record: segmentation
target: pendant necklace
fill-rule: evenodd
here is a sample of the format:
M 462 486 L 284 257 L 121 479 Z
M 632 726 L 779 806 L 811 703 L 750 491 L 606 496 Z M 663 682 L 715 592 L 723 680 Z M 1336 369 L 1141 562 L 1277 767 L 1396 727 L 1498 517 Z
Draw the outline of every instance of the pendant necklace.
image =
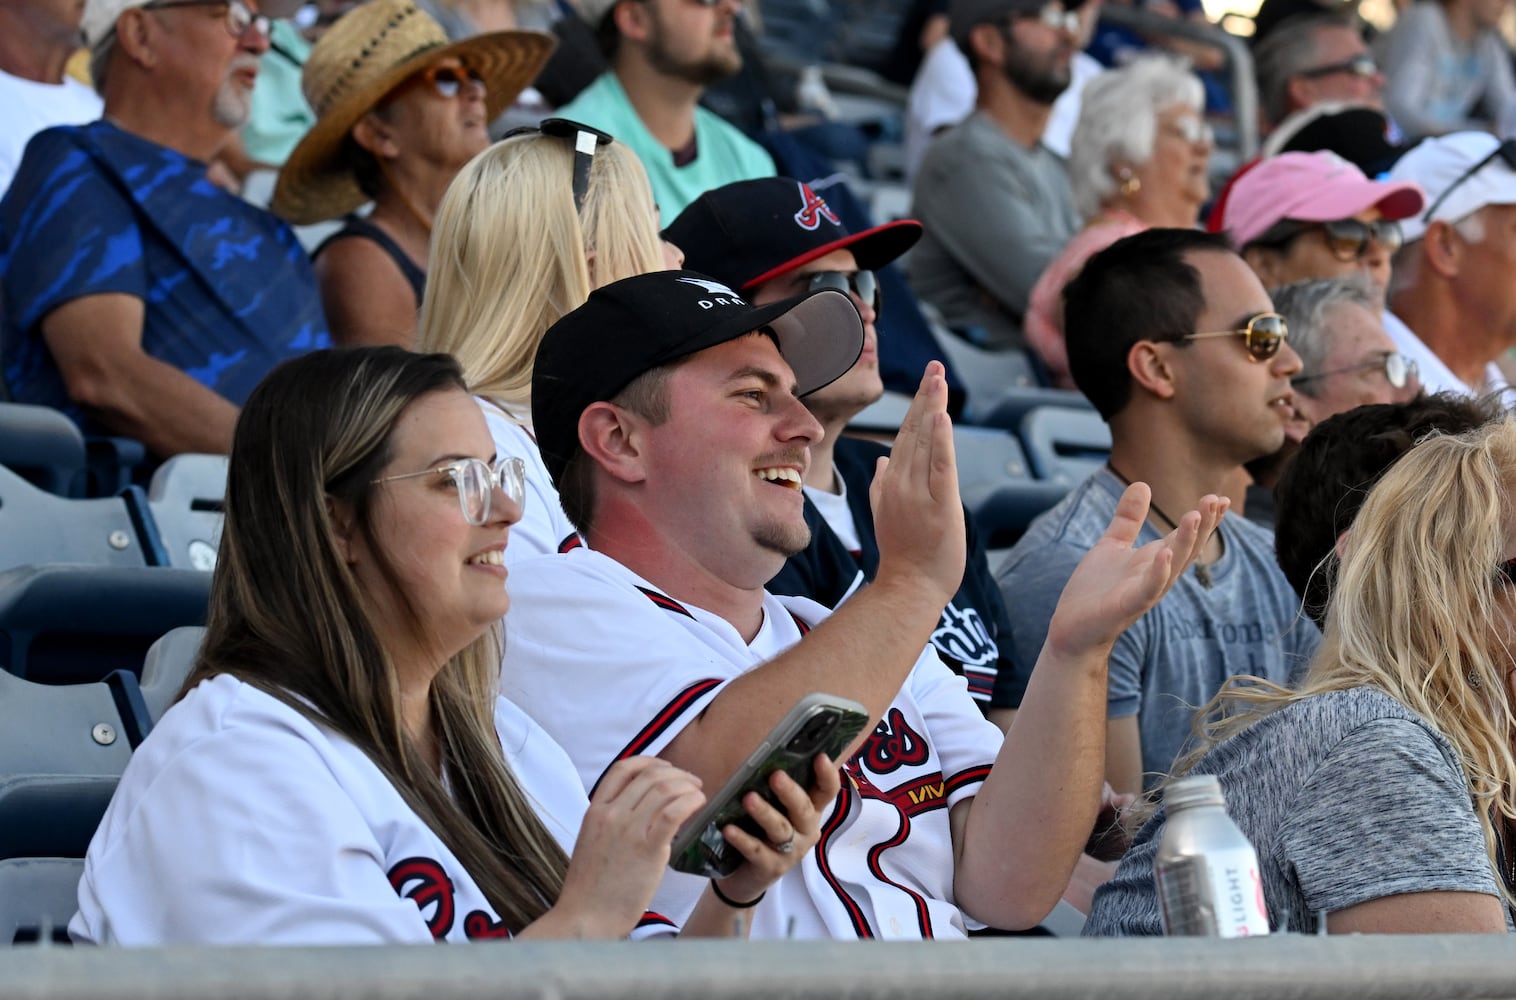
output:
M 1197 561 L 1193 566 L 1194 574 L 1201 586 L 1207 589 L 1212 588 L 1213 580 L 1209 567 Z M 1157 517 L 1172 531 L 1178 531 L 1178 524 L 1171 518 L 1150 498 L 1149 505 L 1149 512 Z M 1132 481 L 1113 466 L 1111 462 L 1107 461 L 1106 467 L 1123 485 L 1128 487 L 1132 485 Z M 1216 529 L 1219 535 L 1220 525 Z

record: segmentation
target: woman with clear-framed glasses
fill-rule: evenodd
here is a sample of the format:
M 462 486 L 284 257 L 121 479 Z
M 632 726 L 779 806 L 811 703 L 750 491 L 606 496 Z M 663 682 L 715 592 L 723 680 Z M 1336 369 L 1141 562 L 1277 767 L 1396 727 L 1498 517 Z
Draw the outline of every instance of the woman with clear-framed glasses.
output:
M 564 751 L 499 692 L 501 619 L 510 603 L 502 557 L 526 499 L 519 459 L 499 453 L 453 358 L 388 347 L 313 352 L 278 368 L 252 393 L 239 420 L 229 464 L 223 533 L 204 640 L 178 699 L 134 753 L 87 854 L 71 936 L 79 942 L 124 945 L 424 943 L 510 937 L 641 937 L 672 933 L 670 921 L 646 910 L 667 868 L 673 834 L 705 800 L 697 779 L 653 757 L 635 757 L 610 767 L 587 802 L 580 777 Z M 819 839 L 820 811 L 838 792 L 837 770 L 818 759 L 816 789 L 809 796 L 785 775 L 770 783 L 784 811 L 751 794 L 743 802 L 763 838 L 728 825 L 723 833 L 747 861 L 737 872 L 707 890 L 683 930 L 693 936 L 745 935 L 747 909 Z
M 465 166 L 449 189 L 438 213 L 427 291 L 422 307 L 417 342 L 420 350 L 447 352 L 458 359 L 501 450 L 524 457 L 529 505 L 507 554 L 508 562 L 577 545 L 577 530 L 562 509 L 531 430 L 531 381 L 536 351 L 548 327 L 586 301 L 593 289 L 626 277 L 681 266 L 683 254 L 659 235 L 657 206 L 645 170 L 632 150 L 606 133 L 574 121 L 550 117 L 534 127 L 516 129 Z
M 286 160 L 271 203 L 275 212 L 300 225 L 345 217 L 343 227 L 315 248 L 313 259 L 334 343 L 340 346 L 375 344 L 414 345 L 417 314 L 424 292 L 432 229 L 443 194 L 460 168 L 489 144 L 488 124 L 530 83 L 553 49 L 552 37 L 538 32 L 498 31 L 449 44 L 442 27 L 411 0 L 370 0 L 340 17 L 313 46 L 302 70 L 302 88 L 318 119 Z M 366 216 L 357 211 L 368 201 L 374 206 Z

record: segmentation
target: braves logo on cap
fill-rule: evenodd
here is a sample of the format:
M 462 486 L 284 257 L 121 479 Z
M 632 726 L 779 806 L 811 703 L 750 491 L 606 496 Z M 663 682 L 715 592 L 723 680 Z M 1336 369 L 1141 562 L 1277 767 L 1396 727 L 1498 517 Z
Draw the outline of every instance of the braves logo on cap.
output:
M 799 226 L 808 231 L 815 231 L 819 226 L 823 217 L 836 226 L 842 225 L 839 218 L 821 197 L 816 194 L 805 183 L 798 183 L 798 187 L 803 201 L 802 208 L 793 216 Z

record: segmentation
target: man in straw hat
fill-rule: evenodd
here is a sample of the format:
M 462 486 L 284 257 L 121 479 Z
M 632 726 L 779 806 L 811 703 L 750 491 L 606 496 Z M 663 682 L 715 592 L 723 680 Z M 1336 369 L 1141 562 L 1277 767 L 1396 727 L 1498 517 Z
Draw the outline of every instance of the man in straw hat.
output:
M 375 209 L 366 217 L 350 216 L 344 228 L 316 249 L 314 256 L 323 304 L 338 346 L 387 343 L 410 347 L 414 341 L 417 311 L 422 300 L 433 218 L 456 172 L 489 144 L 487 126 L 535 76 L 556 44 L 550 34 L 502 30 L 450 44 L 442 27 L 411 0 L 372 0 L 341 16 L 314 46 L 304 66 L 301 88 L 319 118 L 286 160 L 271 203 L 274 211 L 295 224 L 310 224 L 342 216 L 372 200 Z
M 258 9 L 259 0 L 88 0 L 82 20 L 96 86 L 104 100 L 104 118 L 88 125 L 53 128 L 35 137 L 0 208 L 0 247 L 6 308 L 0 331 L 6 385 L 16 400 L 64 409 L 88 430 L 139 438 L 155 456 L 229 450 L 238 405 L 272 366 L 295 353 L 326 345 L 327 332 L 309 262 L 287 225 L 209 183 L 206 164 L 245 120 L 261 54 L 268 48 L 269 19 L 287 8 Z
M 636 152 L 645 167 L 664 220 L 671 220 L 704 191 L 734 181 L 775 175 L 776 167 L 768 153 L 730 124 L 697 104 L 707 86 L 737 73 L 743 67 L 735 36 L 735 22 L 743 3 L 738 0 L 580 0 L 581 18 L 593 28 L 610 68 L 559 112 L 565 117 L 605 130 Z
M 817 848 L 754 904 L 753 937 L 962 938 L 974 921 L 1013 929 L 1034 926 L 1054 907 L 1097 817 L 1104 753 L 1105 657 L 1119 632 L 1162 595 L 1224 507 L 1214 496 L 1167 541 L 1139 550 L 1130 545 L 1146 511 L 1146 486 L 1129 490 L 1102 543 L 1069 582 L 1024 711 L 1006 736 L 981 716 L 965 686 L 926 644 L 964 575 L 965 535 L 942 366 L 929 363 L 890 457 L 873 483 L 880 562 L 873 583 L 832 612 L 807 599 L 774 597 L 763 586 L 808 539 L 801 485 L 821 427 L 802 401 L 852 368 L 866 340 L 860 315 L 845 293 L 829 287 L 755 307 L 722 283 L 695 272 L 665 270 L 605 285 L 547 331 L 534 361 L 533 422 L 543 459 L 586 544 L 571 551 L 522 563 L 514 572 L 502 688 L 564 746 L 588 787 L 621 756 L 657 755 L 699 774 L 708 790 L 718 789 L 800 697 L 819 690 L 862 702 L 875 724 L 846 754 L 844 786 Z M 673 873 L 664 878 L 654 907 L 677 920 L 690 909 L 699 880 Z

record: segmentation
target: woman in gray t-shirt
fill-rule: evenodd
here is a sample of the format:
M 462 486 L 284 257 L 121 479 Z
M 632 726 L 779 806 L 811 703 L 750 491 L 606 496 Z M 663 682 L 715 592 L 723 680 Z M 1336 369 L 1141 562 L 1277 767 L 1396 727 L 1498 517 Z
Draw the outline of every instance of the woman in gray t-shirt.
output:
M 1204 747 L 1178 765 L 1176 772 L 1218 775 L 1231 815 L 1257 848 L 1272 928 L 1312 934 L 1323 917 L 1331 933 L 1509 931 L 1516 884 L 1516 525 L 1516 422 L 1506 421 L 1457 437 L 1438 436 L 1414 447 L 1375 486 L 1348 534 L 1321 646 L 1299 688 L 1292 691 L 1250 678 L 1233 678 L 1201 716 L 1210 719 Z M 1112 881 L 1098 891 L 1084 932 L 1090 935 L 1162 934 L 1152 866 L 1166 817 L 1161 805 L 1140 831 Z

